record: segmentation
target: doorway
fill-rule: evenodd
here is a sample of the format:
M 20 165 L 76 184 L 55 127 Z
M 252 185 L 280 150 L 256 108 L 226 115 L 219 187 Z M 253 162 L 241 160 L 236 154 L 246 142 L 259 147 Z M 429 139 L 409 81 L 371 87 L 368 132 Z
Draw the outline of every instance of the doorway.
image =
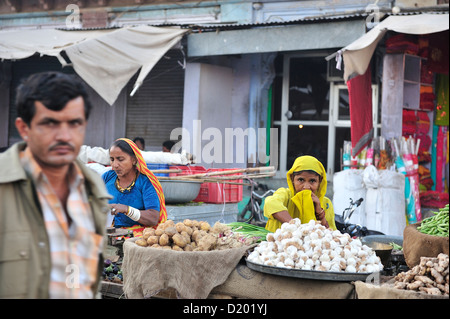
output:
M 346 84 L 335 77 L 331 81 L 328 75 L 328 65 L 325 59 L 326 53 L 310 53 L 308 54 L 290 54 L 280 55 L 275 61 L 276 74 L 273 85 L 273 100 L 274 110 L 273 127 L 278 129 L 279 143 L 279 167 L 277 173 L 277 178 L 285 178 L 286 174 L 298 156 L 311 155 L 317 158 L 323 165 L 327 171 L 327 179 L 331 181 L 334 173 L 340 170 L 342 142 L 351 140 L 350 130 L 351 126 L 348 93 Z M 373 118 L 374 127 L 378 127 L 378 86 L 373 84 L 372 89 Z

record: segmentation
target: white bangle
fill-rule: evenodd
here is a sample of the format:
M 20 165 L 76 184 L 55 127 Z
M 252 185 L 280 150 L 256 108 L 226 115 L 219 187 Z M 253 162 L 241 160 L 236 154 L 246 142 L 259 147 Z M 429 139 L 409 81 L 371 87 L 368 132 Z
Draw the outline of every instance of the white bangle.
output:
M 135 221 L 139 221 L 141 214 L 140 210 L 130 206 L 128 206 L 128 209 L 126 215 L 131 219 Z

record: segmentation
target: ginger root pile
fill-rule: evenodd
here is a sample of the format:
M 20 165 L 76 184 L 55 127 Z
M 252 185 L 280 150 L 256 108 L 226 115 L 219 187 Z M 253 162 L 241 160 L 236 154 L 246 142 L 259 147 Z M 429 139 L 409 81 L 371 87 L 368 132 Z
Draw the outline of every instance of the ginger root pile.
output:
M 449 255 L 441 253 L 436 257 L 420 257 L 420 263 L 408 271 L 400 273 L 395 277 L 395 281 L 394 288 L 403 289 L 417 291 L 422 291 L 434 295 L 449 295 Z
M 169 249 L 177 251 L 205 251 L 227 249 L 240 247 L 246 245 L 250 245 L 254 243 L 256 239 L 248 238 L 236 232 L 233 232 L 228 225 L 217 222 L 212 228 L 209 223 L 205 221 L 201 221 L 186 219 L 182 222 L 175 223 L 173 220 L 168 220 L 164 223 L 160 224 L 156 229 L 152 228 L 148 228 L 144 229 L 142 238 L 136 240 L 135 242 L 138 246 L 165 249 Z

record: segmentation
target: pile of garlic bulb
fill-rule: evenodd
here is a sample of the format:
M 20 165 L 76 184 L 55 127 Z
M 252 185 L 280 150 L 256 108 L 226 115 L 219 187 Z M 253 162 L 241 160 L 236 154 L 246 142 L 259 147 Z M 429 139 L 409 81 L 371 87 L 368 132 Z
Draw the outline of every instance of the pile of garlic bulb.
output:
M 303 225 L 297 217 L 288 223 L 283 223 L 281 227 L 274 233 L 267 234 L 266 241 L 259 243 L 249 255 L 247 259 L 251 262 L 264 265 L 271 266 L 305 270 L 358 273 L 370 273 L 380 271 L 384 268 L 380 259 L 370 247 L 363 245 L 359 239 L 353 239 L 347 234 L 343 234 L 337 230 L 334 231 L 323 226 L 320 223 L 313 220 Z

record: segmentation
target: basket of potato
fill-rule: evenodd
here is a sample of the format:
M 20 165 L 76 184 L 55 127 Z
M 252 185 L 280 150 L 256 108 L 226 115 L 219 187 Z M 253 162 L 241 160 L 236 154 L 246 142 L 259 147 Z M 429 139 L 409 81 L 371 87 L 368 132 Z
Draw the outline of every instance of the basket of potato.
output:
M 217 222 L 212 227 L 207 221 L 201 221 L 186 219 L 184 221 L 175 223 L 172 219 L 158 225 L 157 228 L 146 228 L 144 229 L 142 238 L 136 240 L 134 244 L 144 247 L 149 247 L 163 249 L 169 249 L 177 251 L 207 251 L 241 247 L 245 245 L 251 245 L 256 242 L 255 238 L 245 236 L 237 232 L 233 232 L 231 228 L 225 224 Z

